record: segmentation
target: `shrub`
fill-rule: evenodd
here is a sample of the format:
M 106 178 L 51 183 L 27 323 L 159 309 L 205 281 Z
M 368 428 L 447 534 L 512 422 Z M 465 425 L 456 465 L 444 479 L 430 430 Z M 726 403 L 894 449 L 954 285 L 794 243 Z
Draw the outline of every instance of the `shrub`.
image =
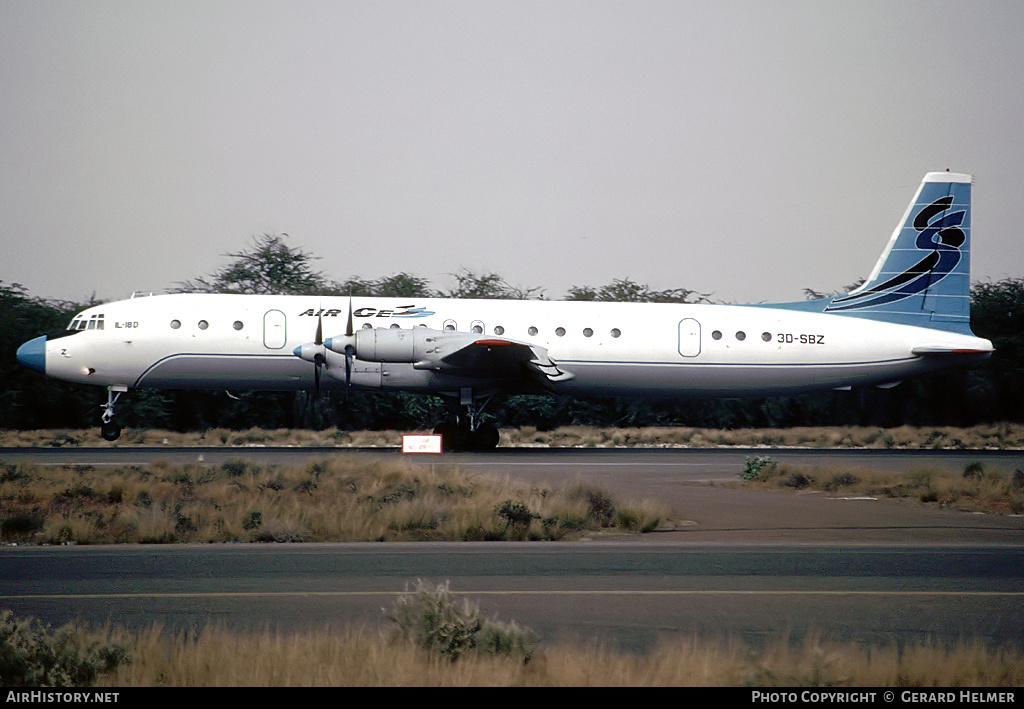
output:
M 606 527 L 611 525 L 616 516 L 616 508 L 611 498 L 602 492 L 598 491 L 588 490 L 586 494 L 588 506 L 588 517 L 600 526 Z
M 837 489 L 845 487 L 851 487 L 857 485 L 860 481 L 858 477 L 848 472 L 842 472 L 834 475 L 829 483 L 826 483 L 826 489 L 829 490 Z
M 83 647 L 79 638 L 71 629 L 66 628 L 53 632 L 33 619 L 16 621 L 10 611 L 1 611 L 0 616 L 0 686 L 42 687 L 91 686 L 100 674 L 112 671 L 128 660 L 127 650 L 117 645 L 105 645 L 95 642 Z
M 809 486 L 813 483 L 813 478 L 803 473 L 792 473 L 784 479 L 779 481 L 779 486 L 790 487 L 796 489 L 803 489 Z
M 434 651 L 453 662 L 466 653 L 472 651 L 482 654 L 519 656 L 528 661 L 538 640 L 533 631 L 515 624 L 483 619 L 478 607 L 467 600 L 457 604 L 447 582 L 436 586 L 418 580 L 413 594 L 407 594 L 398 598 L 393 609 L 384 611 L 385 617 L 396 625 L 395 636 L 400 639 L 412 641 L 424 649 Z
M 497 507 L 497 515 L 506 520 L 506 533 L 511 532 L 515 535 L 520 536 L 524 535 L 534 519 L 539 519 L 540 516 L 532 512 L 527 505 L 521 502 L 511 500 L 507 500 Z
M 39 514 L 20 512 L 4 518 L 0 522 L 0 538 L 6 539 L 21 538 L 27 537 L 34 533 L 43 530 L 45 519 Z
M 747 481 L 766 481 L 775 471 L 778 464 L 776 460 L 768 456 L 754 456 L 752 457 L 747 457 L 743 468 L 739 474 L 740 478 Z
M 250 465 L 247 461 L 239 459 L 233 459 L 224 462 L 221 466 L 221 471 L 229 477 L 239 477 L 246 474 L 250 469 Z
M 984 475 L 984 467 L 982 463 L 978 462 L 972 462 L 965 467 L 962 474 L 963 479 L 967 479 L 980 480 Z

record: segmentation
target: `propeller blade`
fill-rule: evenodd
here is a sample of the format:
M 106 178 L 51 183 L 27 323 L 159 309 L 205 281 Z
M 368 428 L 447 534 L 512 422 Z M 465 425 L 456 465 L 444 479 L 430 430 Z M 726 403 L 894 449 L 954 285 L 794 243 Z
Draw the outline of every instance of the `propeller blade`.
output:
M 314 395 L 316 399 L 320 399 L 321 385 L 321 367 L 326 365 L 326 358 L 323 352 L 318 350 L 314 355 L 313 359 L 314 367 Z M 319 311 L 315 336 L 314 340 L 314 344 L 322 350 L 323 347 L 322 306 Z
M 354 348 L 350 345 L 345 348 L 345 368 L 346 372 L 345 383 L 345 401 L 348 402 L 349 392 L 350 388 L 351 372 L 352 356 L 354 352 Z
M 353 304 L 351 290 L 350 293 L 349 304 L 346 328 L 346 336 L 350 337 L 354 335 L 353 310 Z

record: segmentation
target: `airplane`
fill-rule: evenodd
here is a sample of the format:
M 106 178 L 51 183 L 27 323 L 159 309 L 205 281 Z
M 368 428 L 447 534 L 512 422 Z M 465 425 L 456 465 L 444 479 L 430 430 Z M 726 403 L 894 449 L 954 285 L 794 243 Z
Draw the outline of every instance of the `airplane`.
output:
M 562 394 L 586 396 L 750 397 L 789 394 L 872 385 L 888 387 L 910 377 L 981 362 L 993 353 L 991 341 L 974 336 L 970 326 L 970 223 L 972 176 L 947 172 L 928 172 L 865 283 L 847 293 L 799 302 L 755 305 L 634 303 L 178 293 L 133 298 L 90 307 L 74 317 L 67 330 L 30 339 L 16 351 L 20 364 L 49 377 L 107 387 L 100 434 L 115 441 L 122 431 L 113 418 L 119 395 L 136 388 L 312 391 L 387 390 L 439 395 L 456 406 L 456 420 L 437 425 L 445 449 L 493 449 L 500 441 L 497 427 L 480 421 L 481 410 L 498 394 Z

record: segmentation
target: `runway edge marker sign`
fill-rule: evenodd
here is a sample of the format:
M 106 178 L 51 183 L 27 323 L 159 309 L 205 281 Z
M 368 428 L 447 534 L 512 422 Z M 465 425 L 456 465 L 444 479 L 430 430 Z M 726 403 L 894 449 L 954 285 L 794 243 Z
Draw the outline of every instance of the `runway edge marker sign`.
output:
M 437 434 L 403 434 L 402 439 L 402 450 L 403 454 L 442 454 L 442 436 Z

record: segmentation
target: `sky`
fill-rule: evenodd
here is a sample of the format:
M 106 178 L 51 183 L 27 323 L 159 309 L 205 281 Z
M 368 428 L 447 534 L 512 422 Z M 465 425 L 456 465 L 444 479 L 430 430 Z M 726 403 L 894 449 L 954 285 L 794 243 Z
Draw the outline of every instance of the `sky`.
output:
M 835 291 L 868 274 L 926 172 L 947 169 L 974 174 L 972 277 L 983 282 L 1024 276 L 1024 253 L 1015 216 L 1024 183 L 1024 4 L 1014 0 L 833 0 L 620 0 L 377 0 L 1 0 L 0 13 L 0 282 L 22 284 L 34 296 L 75 301 L 120 299 L 135 291 L 160 292 L 224 266 L 259 233 L 287 233 L 287 243 L 320 257 L 315 266 L 331 279 L 376 278 L 406 271 L 446 290 L 459 270 L 498 274 L 511 284 L 561 298 L 571 286 L 599 286 L 627 278 L 655 289 L 690 288 L 721 302 L 801 301 L 804 289 Z

